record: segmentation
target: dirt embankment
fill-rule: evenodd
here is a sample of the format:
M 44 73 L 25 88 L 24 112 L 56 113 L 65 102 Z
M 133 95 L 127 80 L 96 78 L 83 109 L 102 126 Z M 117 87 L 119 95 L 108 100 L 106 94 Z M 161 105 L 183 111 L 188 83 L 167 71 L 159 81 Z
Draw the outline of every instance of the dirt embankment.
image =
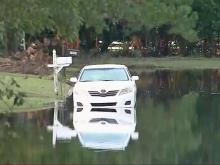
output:
M 35 50 L 30 48 L 26 51 L 20 52 L 18 52 L 13 56 L 5 58 L 0 58 L 0 71 L 4 72 L 19 73 L 28 74 L 32 74 L 43 75 L 51 73 L 52 69 L 51 69 L 47 67 L 47 64 L 52 63 L 52 57 L 47 54 L 43 53 L 43 51 L 41 50 Z

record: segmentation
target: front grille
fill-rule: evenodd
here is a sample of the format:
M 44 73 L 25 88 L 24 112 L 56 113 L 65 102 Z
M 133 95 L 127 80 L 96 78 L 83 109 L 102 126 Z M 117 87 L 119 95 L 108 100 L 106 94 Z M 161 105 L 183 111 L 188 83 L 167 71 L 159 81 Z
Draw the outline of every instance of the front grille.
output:
M 110 102 L 106 103 L 91 103 L 92 106 L 114 106 L 118 103 L 114 102 Z
M 91 111 L 96 112 L 117 112 L 116 109 L 106 108 L 92 108 Z
M 104 97 L 113 96 L 117 95 L 117 94 L 119 90 L 114 90 L 110 91 L 107 91 L 109 92 L 102 93 L 98 91 L 88 91 L 91 96 Z

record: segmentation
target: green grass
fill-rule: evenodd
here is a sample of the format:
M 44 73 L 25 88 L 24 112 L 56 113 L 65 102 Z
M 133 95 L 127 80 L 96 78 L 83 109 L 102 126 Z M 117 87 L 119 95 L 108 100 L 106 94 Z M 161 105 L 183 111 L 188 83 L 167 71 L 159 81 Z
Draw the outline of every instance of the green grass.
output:
M 24 104 L 21 106 L 15 106 L 12 108 L 7 107 L 1 100 L 0 103 L 0 112 L 6 112 L 10 110 L 10 109 L 14 109 L 11 111 L 16 112 L 24 111 L 39 110 L 45 108 L 50 108 L 52 104 L 47 104 L 53 102 L 55 97 L 53 87 L 53 81 L 47 77 L 42 77 L 30 75 L 17 74 L 7 73 L 2 73 L 1 71 L 0 75 L 0 79 L 3 79 L 5 76 L 12 77 L 16 80 L 19 85 L 21 86 L 19 90 L 25 93 L 26 95 Z M 13 105 L 11 100 L 7 101 L 7 103 L 11 106 Z
M 220 58 L 190 57 L 172 57 L 154 58 L 150 57 L 146 58 L 133 58 L 121 57 L 115 58 L 106 56 L 102 57 L 91 58 L 90 55 L 86 57 L 82 57 L 74 59 L 74 62 L 71 67 L 66 68 L 66 76 L 68 80 L 70 77 L 77 76 L 78 73 L 83 66 L 91 64 L 123 64 L 138 71 L 149 71 L 161 69 L 179 70 L 200 69 L 220 69 Z M 21 86 L 20 91 L 25 92 L 27 96 L 23 105 L 18 107 L 13 107 L 13 112 L 29 111 L 34 110 L 38 110 L 46 108 L 50 108 L 53 104 L 47 104 L 54 102 L 55 97 L 54 93 L 53 84 L 53 75 L 45 76 L 29 75 L 10 73 L 0 72 L 0 79 L 2 79 L 6 76 L 13 77 L 18 83 Z M 8 111 L 8 107 L 0 101 L 0 112 L 4 112 Z M 68 87 L 64 84 L 64 93 L 66 92 Z
M 75 62 L 74 66 L 81 66 L 89 64 L 122 64 L 126 65 L 131 68 L 142 69 L 167 69 L 176 70 L 195 69 L 219 69 L 220 67 L 220 58 L 216 58 L 196 57 L 164 57 L 160 58 L 150 57 L 142 58 L 144 57 L 138 58 L 132 58 L 122 57 L 116 58 L 110 57 L 104 56 L 106 57 L 99 57 L 87 59 L 76 59 Z

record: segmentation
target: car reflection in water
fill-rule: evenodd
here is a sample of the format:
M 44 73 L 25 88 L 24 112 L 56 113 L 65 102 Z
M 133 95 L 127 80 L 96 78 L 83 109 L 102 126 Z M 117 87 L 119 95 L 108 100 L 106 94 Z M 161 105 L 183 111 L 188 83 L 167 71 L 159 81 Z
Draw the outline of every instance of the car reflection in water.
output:
M 112 112 L 99 112 L 87 111 L 90 115 L 82 116 L 77 116 L 73 122 L 74 129 L 64 125 L 58 120 L 58 108 L 55 107 L 54 112 L 54 122 L 53 126 L 48 126 L 48 130 L 53 130 L 53 145 L 55 146 L 57 141 L 66 140 L 70 140 L 75 137 L 78 138 L 83 147 L 94 149 L 113 150 L 124 150 L 128 144 L 130 139 L 134 140 L 138 140 L 138 132 L 135 132 L 136 122 L 136 110 L 133 108 L 121 108 L 113 109 L 118 113 Z M 59 106 L 56 104 L 55 102 L 55 106 Z M 102 109 L 108 109 L 107 107 Z

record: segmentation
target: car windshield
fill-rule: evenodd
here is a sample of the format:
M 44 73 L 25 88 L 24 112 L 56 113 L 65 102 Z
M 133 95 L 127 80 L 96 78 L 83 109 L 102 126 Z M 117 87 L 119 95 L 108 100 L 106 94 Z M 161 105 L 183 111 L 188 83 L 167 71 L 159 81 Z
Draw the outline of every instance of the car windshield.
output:
M 92 81 L 126 81 L 128 80 L 128 76 L 124 68 L 100 68 L 96 69 L 85 69 L 81 75 L 80 80 L 81 82 Z

